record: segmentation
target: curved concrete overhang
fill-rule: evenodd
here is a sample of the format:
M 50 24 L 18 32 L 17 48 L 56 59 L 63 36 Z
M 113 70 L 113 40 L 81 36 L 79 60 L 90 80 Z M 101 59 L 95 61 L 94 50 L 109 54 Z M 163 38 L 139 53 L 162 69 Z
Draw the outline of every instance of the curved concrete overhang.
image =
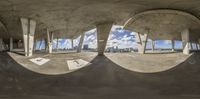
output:
M 147 1 L 135 0 L 78 0 L 33 0 L 0 0 L 0 15 L 8 28 L 10 35 L 16 39 L 22 39 L 21 24 L 19 20 L 20 17 L 24 17 L 34 19 L 37 23 L 36 27 L 36 31 L 41 31 L 43 28 L 43 26 L 37 25 L 42 23 L 51 31 L 56 31 L 60 29 L 64 29 L 68 30 L 62 34 L 68 34 L 76 36 L 76 35 L 80 35 L 81 31 L 87 31 L 88 27 L 93 27 L 100 22 L 105 21 L 113 21 L 117 25 L 123 25 L 130 16 L 142 12 L 152 9 L 158 9 L 162 8 L 171 9 L 176 9 L 187 12 L 191 13 L 199 18 L 200 17 L 199 6 L 200 2 L 197 0 L 190 1 L 190 0 L 185 1 L 179 0 L 162 1 L 160 0 Z M 45 35 L 40 37 L 41 38 L 46 37 L 46 32 L 36 32 L 35 35 Z M 38 37 L 40 36 L 35 36 Z
M 152 10 L 139 13 L 133 16 L 125 23 L 124 28 L 130 30 L 140 33 L 145 33 L 149 32 L 149 38 L 156 40 L 157 39 L 172 39 L 181 40 L 181 32 L 185 29 L 189 29 L 192 37 L 191 38 L 191 40 L 195 40 L 200 37 L 200 33 L 198 33 L 200 30 L 200 20 L 196 17 L 191 14 L 182 11 L 165 9 L 160 9 L 162 10 Z M 196 34 L 195 35 L 194 38 L 192 35 Z

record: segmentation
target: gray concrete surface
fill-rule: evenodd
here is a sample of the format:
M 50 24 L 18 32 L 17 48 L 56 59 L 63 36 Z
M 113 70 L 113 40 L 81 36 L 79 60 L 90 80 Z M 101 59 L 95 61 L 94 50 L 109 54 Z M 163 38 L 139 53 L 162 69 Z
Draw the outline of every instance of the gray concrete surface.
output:
M 186 61 L 171 69 L 163 72 L 146 74 L 144 73 L 140 73 L 128 70 L 121 67 L 113 62 L 105 56 L 97 56 L 91 61 L 92 65 L 88 66 L 77 71 L 66 74 L 58 75 L 54 76 L 46 75 L 42 75 L 31 71 L 26 69 L 15 61 L 6 53 L 0 53 L 0 64 L 1 62 L 0 71 L 0 98 L 3 99 L 67 99 L 65 98 L 72 99 L 200 99 L 200 89 L 199 85 L 200 81 L 199 79 L 200 75 L 199 63 L 200 53 L 195 53 L 189 57 Z

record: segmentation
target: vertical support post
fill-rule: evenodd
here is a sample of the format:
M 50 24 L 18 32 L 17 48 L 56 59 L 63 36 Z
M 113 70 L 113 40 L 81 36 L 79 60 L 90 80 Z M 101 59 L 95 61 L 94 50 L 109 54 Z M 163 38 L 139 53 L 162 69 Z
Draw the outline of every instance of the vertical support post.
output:
M 151 40 L 151 44 L 152 52 L 154 52 L 155 48 L 155 44 L 154 40 Z
M 82 48 L 85 35 L 85 33 L 81 34 L 81 35 L 79 43 L 77 50 L 77 52 L 81 52 L 81 50 Z
M 173 40 L 171 40 L 172 47 L 172 51 L 175 51 L 175 41 Z
M 138 53 L 144 54 L 146 49 L 146 45 L 148 38 L 149 30 L 148 33 L 140 34 L 141 33 L 136 33 L 136 40 L 138 51 Z
M 48 43 L 47 38 L 43 39 L 45 40 L 45 50 L 47 53 L 48 49 Z
M 57 36 L 57 38 L 56 49 L 58 51 L 59 44 L 59 40 Z
M 187 54 L 186 55 L 190 54 L 189 43 L 190 45 L 189 40 L 190 40 L 189 37 L 189 29 L 186 29 L 181 32 L 182 40 L 183 50 L 183 54 Z
M 36 21 L 26 18 L 21 18 L 22 27 L 23 37 L 24 41 L 23 39 L 24 42 L 25 56 L 32 56 L 33 50 L 34 41 L 34 37 L 36 25 Z
M 13 49 L 13 39 L 14 38 L 10 37 L 10 51 L 14 50 Z
M 105 50 L 108 38 L 110 32 L 113 24 L 113 22 L 108 22 L 106 23 L 97 24 L 96 26 L 97 28 L 97 41 L 98 51 L 98 55 L 103 55 L 104 54 L 104 50 Z
M 52 49 L 53 39 L 53 32 L 49 32 L 48 28 L 47 31 L 47 37 L 48 45 L 48 49 L 49 53 L 52 53 Z
M 196 41 L 195 46 L 196 44 L 196 50 L 198 50 L 198 43 Z
M 4 43 L 2 38 L 0 38 L 0 51 L 4 51 L 5 50 Z
M 74 50 L 74 43 L 72 38 L 71 41 L 72 50 Z
M 193 44 L 194 43 L 190 42 L 190 46 L 191 50 L 195 49 L 193 48 Z

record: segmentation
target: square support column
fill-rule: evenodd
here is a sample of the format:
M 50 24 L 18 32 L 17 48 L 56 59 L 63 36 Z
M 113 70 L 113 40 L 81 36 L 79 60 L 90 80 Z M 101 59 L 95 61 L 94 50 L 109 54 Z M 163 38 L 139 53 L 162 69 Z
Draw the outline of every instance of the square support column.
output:
M 71 42 L 72 50 L 74 50 L 74 42 L 73 41 L 74 39 L 72 37 Z
M 151 40 L 151 44 L 152 52 L 154 52 L 155 48 L 155 44 L 154 40 Z
M 13 39 L 14 38 L 10 37 L 10 51 L 14 50 L 13 49 Z
M 49 32 L 47 28 L 47 36 L 48 48 L 48 52 L 51 53 L 52 53 L 53 40 L 53 32 Z
M 148 34 L 150 33 L 139 34 L 141 33 L 136 33 L 135 37 L 136 35 L 136 42 L 138 50 L 138 53 L 144 54 L 146 49 L 146 45 L 148 38 Z
M 34 41 L 34 37 L 36 25 L 36 21 L 26 18 L 21 18 L 21 20 L 23 35 L 24 46 L 25 52 L 25 56 L 32 56 L 33 50 Z
M 186 29 L 182 31 L 181 34 L 182 40 L 183 50 L 183 54 L 187 54 L 186 55 L 190 54 L 190 50 L 189 47 L 190 45 L 189 40 L 190 42 L 189 35 L 189 29 Z
M 0 52 L 5 50 L 5 48 L 4 43 L 2 38 L 0 38 Z
M 196 44 L 196 50 L 198 50 L 198 43 L 196 41 L 195 46 Z
M 104 50 L 105 50 L 108 38 L 110 32 L 113 24 L 113 22 L 106 22 L 108 23 L 103 23 L 96 25 L 97 29 L 97 43 L 98 51 L 98 55 L 103 55 L 104 54 Z
M 172 48 L 173 53 L 175 50 L 175 41 L 173 40 L 171 40 Z
M 81 52 L 81 50 L 82 48 L 85 35 L 85 33 L 83 33 L 80 38 L 80 40 L 77 50 L 77 52 Z
M 194 48 L 193 49 L 193 44 L 194 43 L 190 42 L 190 49 L 193 50 Z

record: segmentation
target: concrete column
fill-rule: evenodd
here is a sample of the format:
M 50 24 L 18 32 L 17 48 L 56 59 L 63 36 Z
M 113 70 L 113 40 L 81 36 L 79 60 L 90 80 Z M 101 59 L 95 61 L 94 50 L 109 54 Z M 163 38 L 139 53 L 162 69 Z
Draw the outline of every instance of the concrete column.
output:
M 14 38 L 10 37 L 10 51 L 14 50 L 13 49 L 13 39 Z
M 58 40 L 59 42 L 58 36 L 57 38 L 56 49 L 58 51 L 59 44 Z
M 47 36 L 48 48 L 48 52 L 51 53 L 52 53 L 53 40 L 53 32 L 49 32 L 47 28 Z
M 155 48 L 155 44 L 154 40 L 151 40 L 151 45 L 152 51 L 153 53 Z
M 190 45 L 189 40 L 190 40 L 189 37 L 189 29 L 186 29 L 181 32 L 182 40 L 183 50 L 183 54 L 187 54 L 186 55 L 190 54 L 189 45 Z
M 145 53 L 146 45 L 148 37 L 148 34 L 150 33 L 139 34 L 141 33 L 136 33 L 135 38 L 136 36 L 136 40 L 138 51 L 138 53 L 144 54 Z
M 200 50 L 200 44 L 198 43 L 197 42 L 198 46 L 198 50 Z
M 190 47 L 192 51 L 193 50 L 193 46 L 191 41 L 190 43 Z
M 80 38 L 79 44 L 77 50 L 77 52 L 81 52 L 81 50 L 82 48 L 85 35 L 85 33 L 83 33 Z
M 42 50 L 42 40 L 43 42 L 42 38 L 40 41 L 39 50 Z
M 45 50 L 47 53 L 48 49 L 48 43 L 47 38 L 43 39 L 45 40 Z
M 72 51 L 74 48 L 74 43 L 72 38 L 71 41 Z
M 29 19 L 25 18 L 21 18 L 22 29 L 23 33 L 23 37 L 24 41 L 23 39 L 24 42 L 25 56 L 32 56 L 34 41 L 34 37 L 36 25 L 36 21 Z
M 0 38 L 0 51 L 4 51 L 5 49 L 4 43 L 2 38 Z
M 108 37 L 113 24 L 113 22 L 106 22 L 108 23 L 103 23 L 96 25 L 97 29 L 97 41 L 98 55 L 103 55 L 104 53 L 105 48 L 107 43 Z
M 175 41 L 173 40 L 171 40 L 172 47 L 172 51 L 175 51 Z
M 198 43 L 195 43 L 196 47 L 196 50 L 198 50 Z

